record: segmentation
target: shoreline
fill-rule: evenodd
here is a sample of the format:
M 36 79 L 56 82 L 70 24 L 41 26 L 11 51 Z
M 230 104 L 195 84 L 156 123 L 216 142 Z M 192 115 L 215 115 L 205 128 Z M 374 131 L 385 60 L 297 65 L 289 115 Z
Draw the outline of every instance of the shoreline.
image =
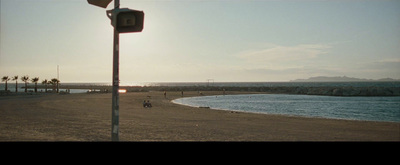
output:
M 127 141 L 400 141 L 400 123 L 367 121 L 359 121 L 335 119 L 330 119 L 269 114 L 259 114 L 189 107 L 170 102 L 181 97 L 181 92 L 167 92 L 167 98 L 163 97 L 163 92 L 157 91 L 151 92 L 133 92 L 120 94 L 120 141 Z M 0 122 L 0 141 L 109 141 L 111 128 L 111 93 L 107 94 L 86 94 L 52 95 L 16 96 L 10 97 L 6 96 L 0 97 L 0 115 L 5 117 Z M 149 99 L 153 106 L 152 108 L 142 108 L 142 101 Z M 197 91 L 184 91 L 184 97 L 197 96 Z M 203 91 L 205 95 L 219 95 L 222 91 Z M 227 94 L 245 94 L 252 93 L 257 94 L 262 92 L 237 92 L 227 91 Z
M 302 115 L 288 114 L 284 114 L 260 112 L 256 112 L 241 110 L 235 110 L 218 108 L 204 107 L 198 106 L 194 106 L 187 104 L 180 103 L 178 102 L 173 102 L 176 100 L 181 98 L 177 98 L 172 100 L 171 99 L 171 103 L 177 104 L 179 105 L 191 107 L 196 108 L 204 108 L 212 110 L 218 110 L 231 112 L 236 113 L 249 113 L 265 115 L 276 115 L 291 116 L 295 117 L 314 118 L 328 119 L 341 120 L 359 121 L 376 122 L 385 122 L 400 123 L 400 122 L 392 121 L 372 120 L 351 119 L 349 118 L 333 118 L 318 116 L 310 116 Z M 260 95 L 269 94 L 274 94 L 272 93 L 244 93 L 242 94 L 237 94 L 240 95 L 255 95 L 262 94 Z M 215 95 L 206 95 L 209 96 L 219 96 L 217 97 L 224 96 L 224 95 L 217 94 Z M 196 97 L 204 97 L 202 96 L 192 96 L 188 98 Z M 290 95 L 292 94 L 281 94 L 284 95 Z M 187 98 L 188 97 L 181 97 L 183 98 Z M 294 94 L 292 95 L 297 95 L 298 94 Z M 378 97 L 380 96 L 376 96 L 374 97 Z M 393 96 L 391 97 L 395 97 L 397 96 Z
M 236 110 L 222 109 L 206 107 L 199 107 L 187 105 L 177 103 L 173 103 L 183 106 L 186 106 L 194 108 L 202 108 L 211 110 L 222 111 L 226 111 L 230 113 L 247 113 L 251 114 L 270 115 L 276 115 L 290 117 L 294 117 L 307 118 L 314 119 L 312 118 L 318 119 L 337 120 L 342 120 L 366 122 L 379 122 L 390 123 L 399 124 L 400 122 L 392 121 L 387 121 L 369 120 L 350 119 L 342 118 L 332 118 L 316 116 L 302 116 L 298 115 L 282 114 L 264 113 L 260 112 L 256 112 L 244 111 Z

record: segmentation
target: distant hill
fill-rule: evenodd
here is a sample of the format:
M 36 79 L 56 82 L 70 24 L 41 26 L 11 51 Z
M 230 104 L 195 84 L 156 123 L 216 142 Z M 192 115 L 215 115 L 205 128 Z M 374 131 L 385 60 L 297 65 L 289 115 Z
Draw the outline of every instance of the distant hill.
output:
M 289 81 L 291 82 L 358 82 L 375 81 L 400 81 L 400 79 L 385 78 L 381 79 L 366 79 L 356 78 L 344 76 L 331 77 L 323 76 L 318 76 L 316 77 L 311 77 L 307 79 L 299 79 Z

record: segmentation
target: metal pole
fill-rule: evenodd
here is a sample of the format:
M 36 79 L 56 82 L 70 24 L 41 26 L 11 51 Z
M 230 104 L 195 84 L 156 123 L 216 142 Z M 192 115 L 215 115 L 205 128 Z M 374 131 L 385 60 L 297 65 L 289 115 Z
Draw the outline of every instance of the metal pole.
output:
M 119 33 L 116 29 L 116 27 L 114 27 L 114 36 L 113 57 L 113 71 L 112 84 L 113 88 L 112 95 L 112 121 L 111 136 L 111 140 L 114 141 L 119 141 L 119 95 L 118 91 L 119 87 Z M 114 9 L 118 9 L 120 4 L 118 0 L 114 0 Z
M 59 81 L 59 65 L 57 65 L 57 78 Z

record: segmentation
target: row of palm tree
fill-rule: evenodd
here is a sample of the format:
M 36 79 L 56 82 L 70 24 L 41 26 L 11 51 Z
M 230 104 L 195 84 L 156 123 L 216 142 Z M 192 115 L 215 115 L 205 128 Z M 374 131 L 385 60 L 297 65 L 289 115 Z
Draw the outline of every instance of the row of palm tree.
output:
M 56 88 L 57 90 L 57 94 L 59 91 L 59 83 L 60 81 L 56 78 L 54 78 L 50 80 L 50 81 L 46 79 L 42 81 L 42 84 L 45 85 L 45 92 L 47 92 L 47 85 L 53 85 L 53 92 Z M 29 82 L 30 81 L 35 84 L 34 92 L 37 93 L 37 84 L 39 81 L 39 77 L 35 77 L 31 79 L 30 80 L 29 76 L 25 76 L 21 77 L 21 79 L 24 83 L 25 81 L 25 92 L 27 92 L 27 86 Z M 7 76 L 3 76 L 1 80 L 3 81 L 1 82 L 5 82 L 5 91 L 8 91 L 8 81 L 13 80 L 11 81 L 16 81 L 15 93 L 16 92 L 18 92 L 18 80 L 19 76 L 15 76 L 11 78 Z

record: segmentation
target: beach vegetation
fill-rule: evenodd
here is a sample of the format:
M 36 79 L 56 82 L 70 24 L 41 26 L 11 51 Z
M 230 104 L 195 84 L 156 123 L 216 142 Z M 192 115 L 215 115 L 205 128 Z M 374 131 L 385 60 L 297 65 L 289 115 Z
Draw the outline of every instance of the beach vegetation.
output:
M 46 79 L 42 81 L 42 84 L 45 85 L 45 91 L 47 94 L 47 88 L 49 83 L 50 85 L 50 81 L 49 81 Z
M 11 80 L 16 81 L 15 90 L 16 94 L 18 91 L 18 76 L 15 76 L 11 78 L 13 79 Z
M 7 76 L 3 76 L 2 78 L 2 82 L 5 82 L 5 91 L 9 90 L 8 89 L 7 82 L 11 79 Z
M 29 82 L 35 83 L 34 84 L 34 92 L 37 93 L 38 83 L 40 78 L 39 77 L 35 77 L 31 79 L 29 79 L 31 78 L 27 75 L 20 77 L 18 75 L 13 77 L 5 76 L 1 77 L 1 81 L 4 82 L 5 82 L 5 91 L 8 91 L 8 81 L 13 80 L 11 81 L 15 81 L 15 91 L 17 94 L 18 90 L 18 78 L 24 82 L 25 84 L 25 91 L 23 92 L 27 93 L 28 91 L 28 86 Z M 59 86 L 60 80 L 59 80 L 56 78 L 52 78 L 51 80 L 45 79 L 41 82 L 45 87 L 45 91 L 47 94 L 48 90 L 48 85 L 53 85 L 53 92 L 55 92 L 59 93 Z
M 34 77 L 36 78 L 32 78 L 31 81 L 33 83 L 35 83 L 35 87 L 34 90 L 36 94 L 37 92 L 37 82 L 39 81 L 39 77 Z
M 27 93 L 27 87 L 29 79 L 29 76 L 26 75 L 26 76 L 21 77 L 21 79 L 24 83 L 25 81 L 25 93 Z
M 60 82 L 57 78 L 53 78 L 53 80 L 52 78 L 50 82 L 53 86 L 53 91 L 57 91 L 55 92 L 59 93 L 59 82 Z

